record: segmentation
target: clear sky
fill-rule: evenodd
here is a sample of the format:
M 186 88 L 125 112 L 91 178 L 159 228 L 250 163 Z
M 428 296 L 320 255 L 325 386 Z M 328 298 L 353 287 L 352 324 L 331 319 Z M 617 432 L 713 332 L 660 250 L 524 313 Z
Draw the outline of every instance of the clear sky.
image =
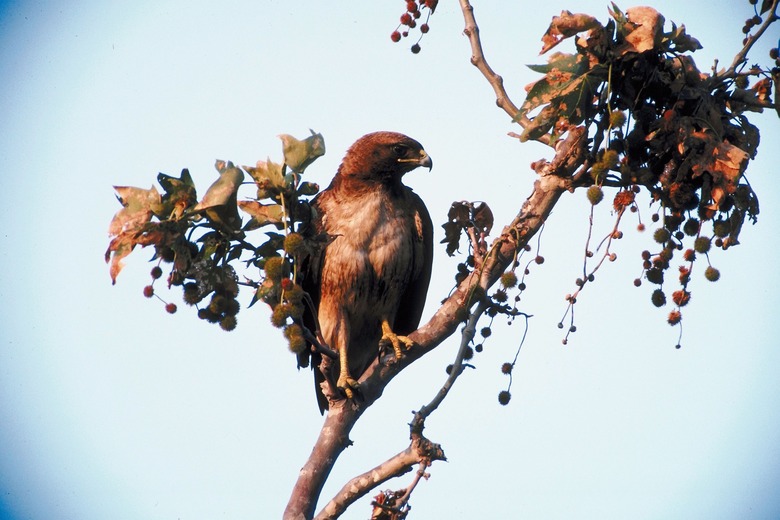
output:
M 309 179 L 327 185 L 348 145 L 369 130 L 399 130 L 421 141 L 436 163 L 432 172 L 414 171 L 405 180 L 426 200 L 439 233 L 452 200 L 487 200 L 501 228 L 528 195 L 534 178 L 528 164 L 550 153 L 537 144 L 520 145 L 505 134 L 516 129 L 495 106 L 491 88 L 469 63 L 470 52 L 457 2 L 442 0 L 418 56 L 388 39 L 405 2 L 326 2 L 17 1 L 0 4 L 0 160 L 3 165 L 0 218 L 0 517 L 19 519 L 278 519 L 321 425 L 308 371 L 300 371 L 262 305 L 241 311 L 238 330 L 228 334 L 201 321 L 183 304 L 173 317 L 141 294 L 151 268 L 149 251 L 134 252 L 115 287 L 103 261 L 109 220 L 118 208 L 111 185 L 151 186 L 158 171 L 176 175 L 188 166 L 202 193 L 215 177 L 215 158 L 246 164 L 282 154 L 277 134 L 307 135 L 309 127 L 323 133 L 329 152 L 308 170 Z M 434 464 L 412 497 L 412 518 L 645 519 L 772 519 L 780 517 L 780 352 L 777 335 L 780 199 L 776 187 L 780 126 L 774 113 L 754 117 L 762 132 L 762 145 L 748 175 L 762 202 L 759 223 L 743 230 L 743 245 L 710 258 L 723 277 L 714 285 L 695 275 L 692 300 L 684 316 L 683 348 L 676 351 L 677 332 L 650 303 L 648 286 L 632 287 L 651 235 L 631 232 L 616 246 L 618 261 L 605 266 L 577 303 L 577 332 L 564 347 L 557 324 L 580 270 L 589 209 L 583 193 L 564 197 L 544 230 L 541 252 L 547 261 L 532 270 L 522 309 L 534 315 L 515 373 L 510 406 L 501 408 L 495 396 L 507 384 L 498 367 L 513 357 L 523 330 L 497 319 L 493 335 L 425 429 L 429 439 L 442 444 L 450 462 Z M 322 496 L 325 501 L 348 479 L 407 447 L 410 412 L 429 401 L 442 383 L 459 341 L 454 337 L 396 379 L 351 434 L 355 444 L 341 457 Z M 534 75 L 524 64 L 541 62 L 539 39 L 551 17 L 565 8 L 607 18 L 607 1 L 474 2 L 487 56 L 517 103 Z M 667 18 L 684 24 L 706 47 L 694 56 L 704 71 L 716 57 L 726 64 L 740 45 L 742 21 L 751 14 L 747 0 L 652 2 Z M 451 288 L 455 262 L 439 248 L 425 319 Z M 762 62 L 780 34 L 777 28 L 750 58 Z M 362 520 L 370 515 L 366 498 L 344 517 Z M 596 219 L 602 233 L 613 219 L 605 208 Z M 163 295 L 181 304 L 178 290 Z M 410 476 L 383 487 L 401 488 Z

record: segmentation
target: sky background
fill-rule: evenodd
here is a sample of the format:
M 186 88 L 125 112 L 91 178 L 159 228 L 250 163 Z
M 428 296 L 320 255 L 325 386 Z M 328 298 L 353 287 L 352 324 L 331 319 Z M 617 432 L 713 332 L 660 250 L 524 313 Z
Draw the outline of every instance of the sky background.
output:
M 260 305 L 241 310 L 238 329 L 230 334 L 197 319 L 175 290 L 161 294 L 181 307 L 176 315 L 165 314 L 162 302 L 144 299 L 152 251 L 135 251 L 114 287 L 103 260 L 109 220 L 119 208 L 112 185 L 151 186 L 159 171 L 175 175 L 188 166 L 202 195 L 216 177 L 215 158 L 243 164 L 281 156 L 280 132 L 305 137 L 310 127 L 324 135 L 328 153 L 307 170 L 308 179 L 326 186 L 350 143 L 374 130 L 401 130 L 420 141 L 435 161 L 433 172 L 411 172 L 405 179 L 428 204 L 440 240 L 447 209 L 453 200 L 485 200 L 492 206 L 500 230 L 530 193 L 534 175 L 528 164 L 550 153 L 538 144 L 521 144 L 505 135 L 516 128 L 495 105 L 491 87 L 469 63 L 470 51 L 457 2 L 442 0 L 417 56 L 388 39 L 405 7 L 403 1 L 361 2 L 109 2 L 7 2 L 0 4 L 0 158 L 3 167 L 0 215 L 0 519 L 278 519 L 321 425 L 308 371 L 298 371 L 279 331 L 270 327 L 268 310 Z M 557 325 L 581 267 L 589 209 L 583 192 L 563 197 L 544 230 L 540 252 L 547 262 L 532 268 L 521 309 L 534 316 L 514 374 L 511 405 L 502 408 L 495 397 L 508 383 L 499 366 L 513 357 L 524 328 L 496 320 L 492 337 L 425 428 L 428 438 L 442 444 L 450 462 L 436 462 L 413 494 L 411 518 L 646 519 L 772 519 L 780 517 L 780 352 L 777 335 L 780 199 L 776 186 L 780 125 L 772 112 L 750 118 L 761 127 L 762 144 L 748 176 L 762 203 L 758 226 L 746 225 L 740 247 L 710 255 L 723 277 L 715 285 L 704 280 L 699 261 L 684 319 L 683 349 L 675 350 L 678 332 L 651 303 L 648 283 L 637 289 L 631 282 L 641 271 L 640 251 L 651 246 L 651 233 L 638 234 L 631 220 L 614 248 L 619 261 L 605 265 L 578 301 L 576 332 L 565 347 Z M 452 338 L 397 377 L 351 433 L 354 446 L 344 452 L 324 490 L 323 504 L 348 480 L 408 446 L 409 413 L 430 400 L 444 380 L 459 340 Z M 473 1 L 487 57 L 518 105 L 534 75 L 524 64 L 543 62 L 539 40 L 552 16 L 567 8 L 607 19 L 607 1 L 487 2 Z M 740 45 L 742 20 L 753 14 L 747 1 L 653 1 L 666 18 L 684 24 L 705 47 L 694 55 L 701 70 L 729 62 Z M 439 246 L 424 319 L 429 318 L 452 285 L 455 263 Z M 776 26 L 749 58 L 763 62 L 780 35 Z M 362 520 L 371 514 L 366 497 L 343 517 Z M 595 218 L 599 236 L 614 220 L 605 204 Z M 409 475 L 381 487 L 399 489 L 411 480 Z

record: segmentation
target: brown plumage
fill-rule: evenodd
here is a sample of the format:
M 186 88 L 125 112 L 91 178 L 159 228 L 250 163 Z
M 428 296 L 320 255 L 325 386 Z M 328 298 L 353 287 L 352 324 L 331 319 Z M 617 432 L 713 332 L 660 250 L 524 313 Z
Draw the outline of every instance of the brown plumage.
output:
M 328 345 L 339 354 L 339 361 L 332 363 L 331 378 L 347 397 L 353 397 L 358 387 L 357 381 L 378 355 L 380 342 L 392 347 L 398 356 L 412 344 L 405 336 L 418 327 L 431 275 L 433 229 L 428 211 L 419 196 L 401 182 L 404 174 L 420 166 L 432 168 L 432 161 L 418 142 L 402 134 L 391 132 L 377 132 L 363 136 L 349 148 L 330 186 L 316 197 L 313 204 L 316 214 L 313 223 L 313 233 L 330 235 L 331 241 L 320 253 L 309 259 L 302 269 L 302 286 L 312 297 L 317 312 L 322 335 Z M 299 359 L 299 366 L 306 366 L 312 356 L 318 402 L 321 412 L 328 408 L 328 402 L 320 387 L 323 377 L 318 367 L 320 356 L 306 352 Z M 304 323 L 314 331 L 313 316 L 304 316 Z

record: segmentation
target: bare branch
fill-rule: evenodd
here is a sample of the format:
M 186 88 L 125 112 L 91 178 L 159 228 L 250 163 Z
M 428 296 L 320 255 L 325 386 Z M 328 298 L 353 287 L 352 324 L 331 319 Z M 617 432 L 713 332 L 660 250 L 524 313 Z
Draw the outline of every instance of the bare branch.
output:
M 415 464 L 420 464 L 419 474 L 434 460 L 446 460 L 444 453 L 439 445 L 431 442 L 423 437 L 414 438 L 408 448 L 370 470 L 350 480 L 316 516 L 314 520 L 322 520 L 336 518 L 342 514 L 350 505 L 376 487 L 392 478 L 397 477 L 409 472 Z M 405 504 L 414 488 L 422 475 L 417 475 L 395 507 Z
M 779 18 L 777 13 L 780 0 L 774 0 L 770 8 L 767 12 L 767 16 L 759 29 L 752 35 L 746 37 L 746 42 L 741 50 L 735 56 L 729 68 L 722 72 L 715 74 L 715 79 L 718 82 L 735 77 L 737 73 L 737 68 L 746 62 L 748 53 L 753 46 L 761 37 L 772 23 L 776 22 Z
M 471 63 L 479 70 L 492 86 L 496 96 L 496 102 L 497 106 L 504 110 L 515 122 L 519 123 L 522 127 L 526 127 L 530 122 L 527 117 L 517 118 L 519 110 L 510 98 L 503 85 L 503 78 L 492 70 L 486 60 L 479 35 L 479 29 L 474 14 L 474 9 L 470 4 L 469 0 L 460 0 L 460 5 L 464 16 L 465 24 L 464 33 L 468 38 L 471 45 L 472 52 Z M 548 145 L 550 141 L 549 135 L 544 135 L 538 141 Z

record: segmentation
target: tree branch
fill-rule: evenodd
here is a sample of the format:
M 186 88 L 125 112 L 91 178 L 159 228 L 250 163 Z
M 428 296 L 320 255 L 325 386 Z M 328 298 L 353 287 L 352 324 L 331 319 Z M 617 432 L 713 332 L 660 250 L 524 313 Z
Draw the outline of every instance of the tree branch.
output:
M 519 123 L 522 127 L 526 127 L 530 122 L 528 118 L 524 116 L 518 120 L 519 110 L 510 98 L 503 85 L 503 78 L 492 70 L 485 58 L 479 34 L 479 29 L 474 14 L 474 9 L 470 4 L 469 0 L 460 0 L 460 5 L 464 16 L 465 24 L 464 33 L 468 38 L 471 45 L 472 53 L 471 62 L 483 75 L 488 81 L 493 88 L 496 98 L 496 102 L 497 106 L 504 110 L 515 122 Z M 551 143 L 548 135 L 544 135 L 537 141 L 547 144 Z
M 353 503 L 374 488 L 392 478 L 397 477 L 409 472 L 415 464 L 421 464 L 421 472 L 434 460 L 447 460 L 440 445 L 433 443 L 422 436 L 413 438 L 408 448 L 370 470 L 350 480 L 316 516 L 314 520 L 324 520 L 338 517 Z M 407 501 L 419 478 L 419 475 L 407 489 L 399 503 L 399 507 Z
M 734 58 L 729 68 L 722 72 L 715 75 L 715 79 L 719 82 L 731 78 L 735 77 L 737 68 L 746 62 L 748 53 L 757 40 L 758 41 L 772 23 L 776 22 L 779 18 L 777 12 L 780 0 L 774 0 L 771 6 L 767 12 L 767 16 L 759 29 L 752 35 L 746 37 L 746 42 L 742 49 L 737 54 Z

